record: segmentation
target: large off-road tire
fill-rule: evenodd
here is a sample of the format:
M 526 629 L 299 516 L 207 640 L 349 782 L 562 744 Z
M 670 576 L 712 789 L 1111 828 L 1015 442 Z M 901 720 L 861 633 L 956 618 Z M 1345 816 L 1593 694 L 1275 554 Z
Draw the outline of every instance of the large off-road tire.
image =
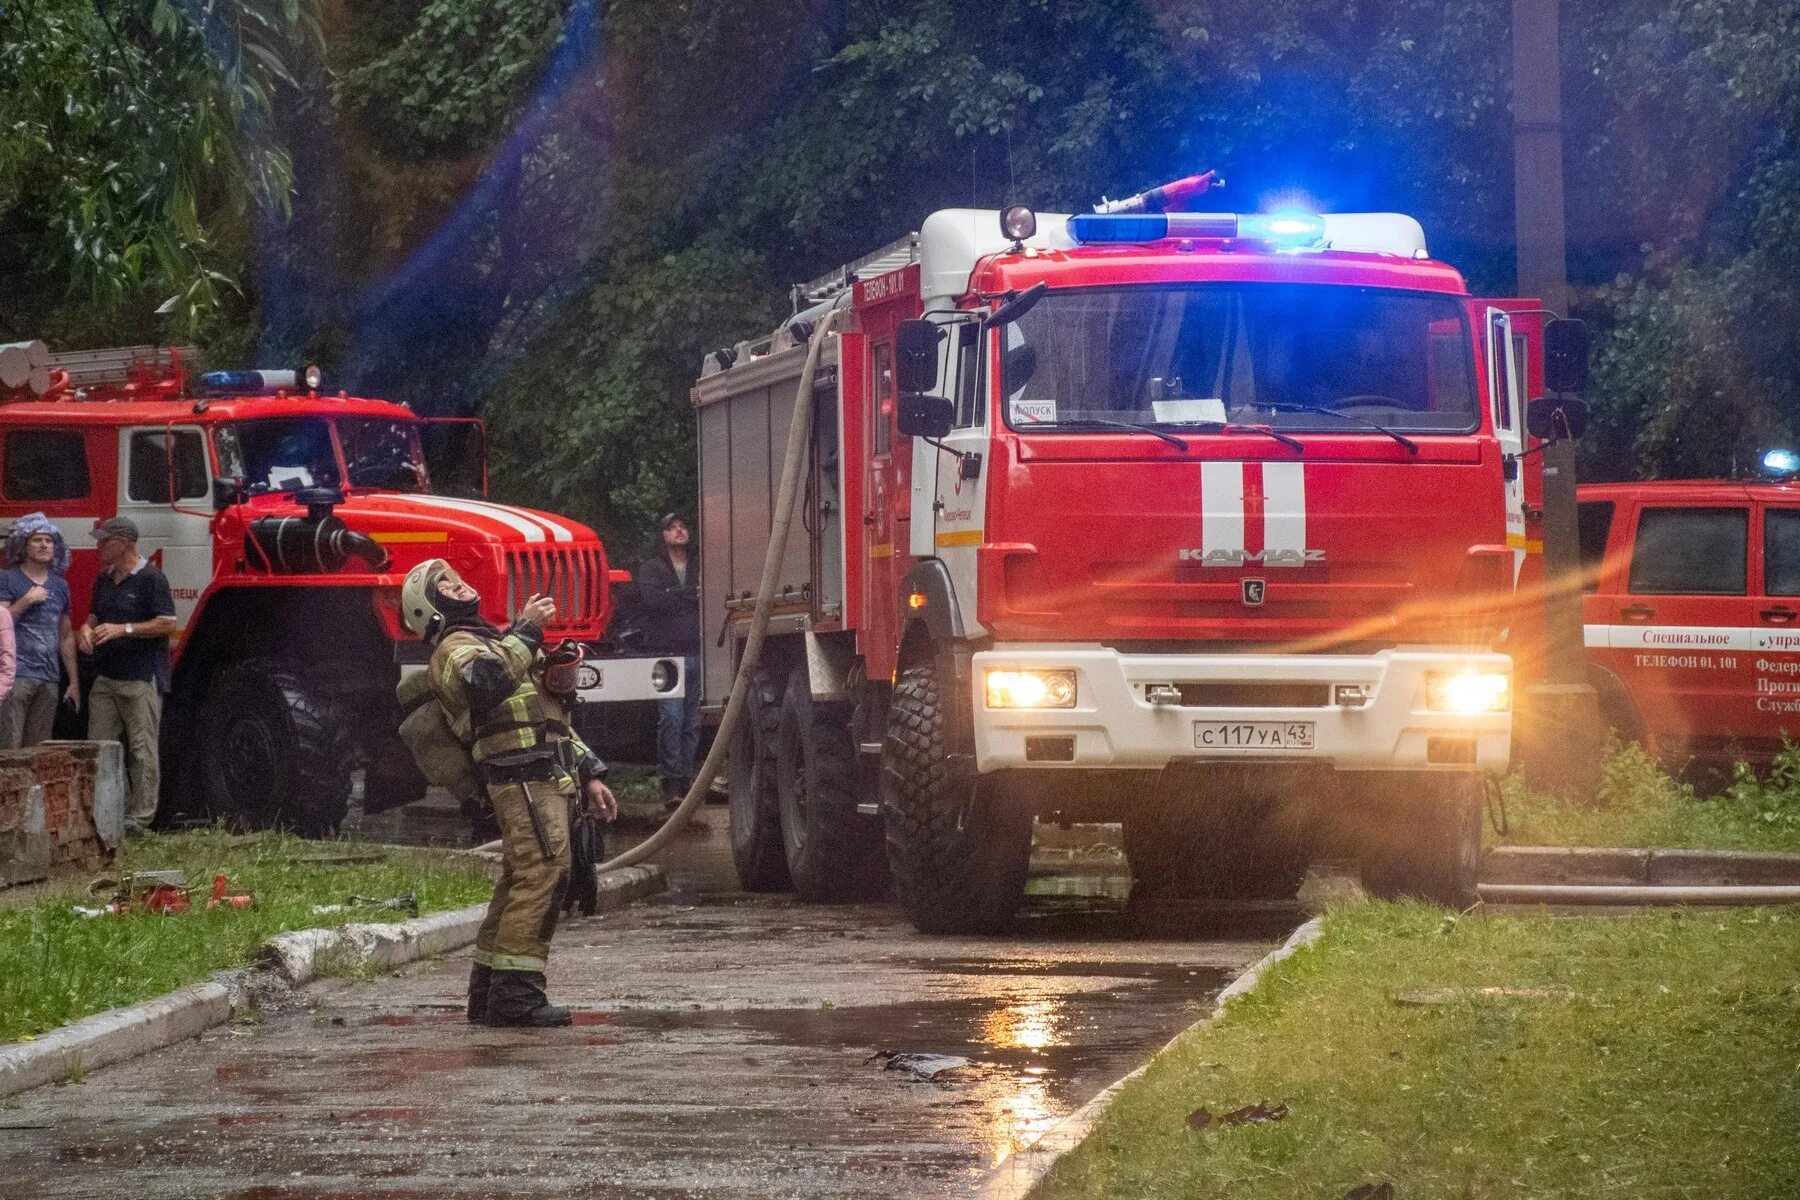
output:
M 780 678 L 769 665 L 760 665 L 750 679 L 745 705 L 730 749 L 727 772 L 728 826 L 732 856 L 742 888 L 752 892 L 780 892 L 791 887 L 780 823 L 774 756 L 781 703 Z
M 1033 818 L 1029 805 L 1001 779 L 979 776 L 968 757 L 952 755 L 950 694 L 935 663 L 906 668 L 894 685 L 883 748 L 880 794 L 889 863 L 900 905 L 915 928 L 924 933 L 994 933 L 1008 927 L 1023 898 L 1029 865 Z
M 210 810 L 245 828 L 287 828 L 315 838 L 334 834 L 345 815 L 351 790 L 351 738 L 300 664 L 284 658 L 251 659 L 222 668 L 212 682 L 196 734 L 201 740 L 201 778 Z
M 816 702 L 812 697 L 808 672 L 803 662 L 790 671 L 778 721 L 775 757 L 781 830 L 788 873 L 799 898 L 816 903 L 873 898 L 885 891 L 888 882 L 879 820 L 856 813 L 856 748 L 851 730 L 851 714 L 848 704 Z
M 1486 782 L 1475 773 L 1396 773 L 1385 777 L 1392 793 L 1374 801 L 1379 820 L 1364 841 L 1360 862 L 1363 887 L 1379 898 L 1413 897 L 1456 908 L 1474 905 L 1482 852 L 1482 824 Z
M 1277 800 L 1238 794 L 1158 796 L 1148 784 L 1123 822 L 1123 845 L 1134 876 L 1133 898 L 1284 899 L 1295 895 L 1311 857 L 1299 832 L 1276 819 Z

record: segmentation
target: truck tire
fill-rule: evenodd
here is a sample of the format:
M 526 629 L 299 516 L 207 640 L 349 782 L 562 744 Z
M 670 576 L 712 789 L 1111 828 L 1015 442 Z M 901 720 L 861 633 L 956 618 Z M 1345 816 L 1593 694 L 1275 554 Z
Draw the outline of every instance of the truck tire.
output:
M 1123 821 L 1123 847 L 1134 876 L 1133 898 L 1283 899 L 1295 896 L 1311 856 L 1295 837 L 1283 835 L 1271 822 L 1272 801 L 1232 795 L 1162 806 L 1141 801 Z
M 791 888 L 779 816 L 774 757 L 781 700 L 779 680 L 769 666 L 759 666 L 750 680 L 745 706 L 731 745 L 727 769 L 728 826 L 732 857 L 742 888 L 752 892 L 779 892 Z
M 880 794 L 889 863 L 900 905 L 915 928 L 924 933 L 993 933 L 1005 930 L 1023 899 L 1029 864 L 1032 829 L 1032 811 L 999 780 L 977 776 L 968 757 L 952 758 L 947 707 L 938 666 L 929 664 L 905 668 L 893 689 L 883 749 Z
M 346 814 L 351 788 L 349 738 L 300 665 L 286 658 L 252 659 L 223 668 L 211 683 L 200 728 L 202 781 L 210 810 L 248 828 L 288 828 L 312 838 L 334 834 Z
M 848 704 L 816 702 L 812 697 L 808 670 L 803 662 L 790 672 L 779 716 L 775 753 L 781 832 L 788 874 L 800 899 L 812 902 L 835 902 L 873 898 L 885 890 L 888 883 L 879 821 L 856 813 L 856 754 Z
M 1483 778 L 1472 773 L 1395 776 L 1392 783 L 1398 794 L 1377 805 L 1381 811 L 1380 832 L 1360 857 L 1363 886 L 1374 896 L 1386 899 L 1412 897 L 1459 909 L 1475 904 L 1482 851 L 1482 825 L 1485 790 Z

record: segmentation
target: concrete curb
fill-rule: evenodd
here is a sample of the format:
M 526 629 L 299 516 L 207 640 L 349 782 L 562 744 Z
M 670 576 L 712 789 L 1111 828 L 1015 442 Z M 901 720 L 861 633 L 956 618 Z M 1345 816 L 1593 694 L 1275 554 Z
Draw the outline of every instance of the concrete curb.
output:
M 0 1048 L 0 1098 L 48 1083 L 60 1081 L 190 1038 L 230 1018 L 231 1008 L 229 989 L 216 981 L 186 986 L 152 1000 L 95 1014 L 27 1042 Z
M 216 980 L 184 986 L 160 997 L 86 1017 L 29 1042 L 0 1047 L 0 1098 L 160 1049 L 195 1036 L 231 1018 L 234 988 Z M 389 925 L 355 924 L 336 929 L 309 929 L 278 935 L 263 945 L 262 964 L 292 986 L 318 978 L 320 966 L 375 966 L 390 968 L 464 947 L 474 942 L 486 904 Z M 598 911 L 608 912 L 665 889 L 667 880 L 660 865 L 646 864 L 600 875 Z
M 1658 850 L 1619 848 L 1499 847 L 1486 854 L 1481 873 L 1482 885 L 1568 885 L 1606 887 L 1655 886 L 1695 887 L 1800 885 L 1800 854 L 1769 852 L 1697 850 Z
M 1253 990 L 1271 967 L 1300 949 L 1318 940 L 1322 933 L 1321 918 L 1315 917 L 1293 930 L 1283 945 L 1258 960 L 1217 995 L 1215 1011 L 1184 1030 L 1141 1065 L 1112 1084 L 1042 1134 L 1034 1143 L 1010 1155 L 987 1174 L 977 1195 L 980 1200 L 1025 1200 L 1060 1158 L 1083 1141 L 1125 1085 L 1142 1075 L 1156 1059 L 1189 1033 L 1220 1018 L 1228 1001 Z

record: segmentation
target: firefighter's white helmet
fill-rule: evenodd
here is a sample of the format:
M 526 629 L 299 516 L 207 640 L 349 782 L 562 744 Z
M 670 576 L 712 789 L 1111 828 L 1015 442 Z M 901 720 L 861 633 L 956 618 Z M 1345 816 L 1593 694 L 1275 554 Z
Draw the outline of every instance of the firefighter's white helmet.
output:
M 443 582 L 461 582 L 460 577 L 447 561 L 440 558 L 433 558 L 420 563 L 408 572 L 401 590 L 401 619 L 406 628 L 417 636 L 425 638 L 433 617 L 440 615 L 438 587 Z

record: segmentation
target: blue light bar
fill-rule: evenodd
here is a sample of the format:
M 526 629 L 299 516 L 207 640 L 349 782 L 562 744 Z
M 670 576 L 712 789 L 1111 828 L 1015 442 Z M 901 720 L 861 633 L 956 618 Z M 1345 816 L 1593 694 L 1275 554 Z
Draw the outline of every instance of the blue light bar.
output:
M 1766 452 L 1762 459 L 1762 467 L 1765 473 L 1773 475 L 1785 475 L 1800 472 L 1800 454 L 1790 449 L 1773 449 Z
M 1070 217 L 1068 227 L 1071 238 L 1079 243 L 1144 243 L 1173 238 L 1213 239 L 1249 238 L 1291 247 L 1314 244 L 1323 238 L 1325 225 L 1322 216 L 1292 210 L 1270 214 L 1241 215 L 1226 213 L 1107 214 L 1082 214 Z
M 202 373 L 199 379 L 200 386 L 206 390 L 254 393 L 275 391 L 282 389 L 293 389 L 296 385 L 295 372 L 288 370 L 220 370 Z
M 1080 214 L 1071 217 L 1068 222 L 1069 235 L 1076 241 L 1084 244 L 1101 243 L 1141 243 L 1161 240 L 1169 236 L 1169 216 L 1162 214 L 1139 214 L 1117 215 Z
M 1304 246 L 1317 242 L 1324 237 L 1325 221 L 1320 215 L 1294 210 L 1286 210 L 1273 213 L 1239 216 L 1238 221 L 1239 236 L 1269 241 L 1288 246 Z

